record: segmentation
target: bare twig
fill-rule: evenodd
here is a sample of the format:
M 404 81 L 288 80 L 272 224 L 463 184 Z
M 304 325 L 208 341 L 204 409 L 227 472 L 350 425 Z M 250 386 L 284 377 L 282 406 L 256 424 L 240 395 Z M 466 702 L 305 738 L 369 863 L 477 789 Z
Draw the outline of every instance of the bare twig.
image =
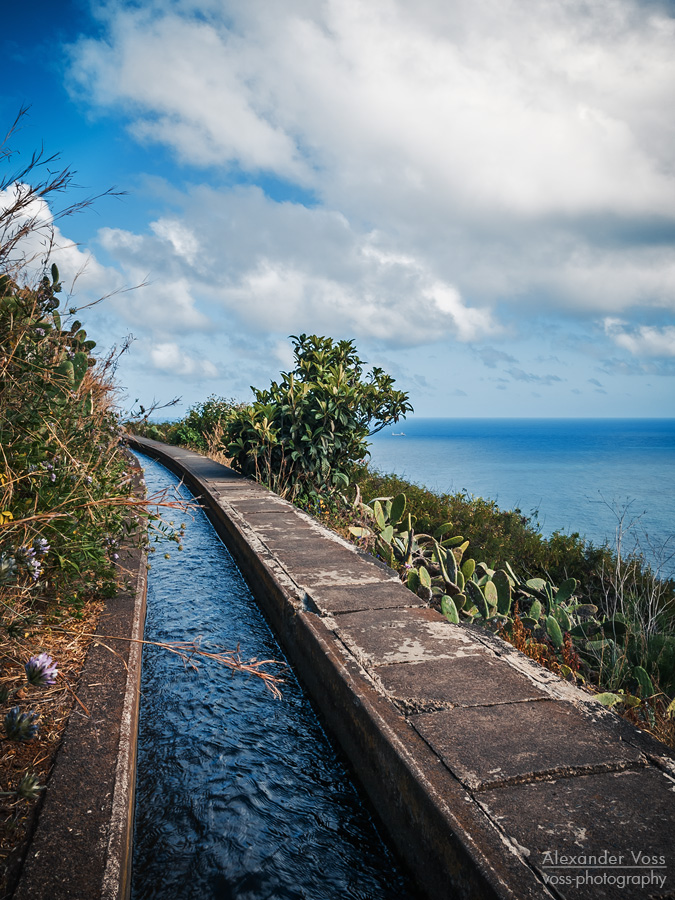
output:
M 252 659 L 245 663 L 241 658 L 239 648 L 233 651 L 226 650 L 214 651 L 209 651 L 202 648 L 198 639 L 193 641 L 162 642 L 84 632 L 78 632 L 54 626 L 53 630 L 68 634 L 75 634 L 100 640 L 114 640 L 158 647 L 176 655 L 182 660 L 185 667 L 198 672 L 199 666 L 199 660 L 194 657 L 210 659 L 233 671 L 238 671 L 260 678 L 276 699 L 281 699 L 282 695 L 278 685 L 285 680 L 265 671 L 260 667 L 281 664 L 275 659 L 260 660 Z

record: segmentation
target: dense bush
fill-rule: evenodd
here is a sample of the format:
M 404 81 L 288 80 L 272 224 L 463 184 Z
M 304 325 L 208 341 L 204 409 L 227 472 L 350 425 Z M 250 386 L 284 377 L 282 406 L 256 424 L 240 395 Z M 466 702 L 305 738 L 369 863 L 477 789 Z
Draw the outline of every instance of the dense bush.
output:
M 129 493 L 124 462 L 118 446 L 118 431 L 106 379 L 91 355 L 94 346 L 77 320 L 65 325 L 58 310 L 58 272 L 53 265 L 51 278 L 45 276 L 36 289 L 19 285 L 7 275 L 0 277 L 0 510 L 0 588 L 5 598 L 0 616 L 12 618 L 36 596 L 46 596 L 63 604 L 81 600 L 94 592 L 113 590 L 115 552 L 124 529 L 125 503 Z
M 25 835 L 26 821 L 18 808 L 37 799 L 72 703 L 70 678 L 77 678 L 88 640 L 81 632 L 95 631 L 102 598 L 116 591 L 116 565 L 123 537 L 136 526 L 130 513 L 143 511 L 132 498 L 114 410 L 110 374 L 115 361 L 96 361 L 92 355 L 94 346 L 71 310 L 60 309 L 58 269 L 32 256 L 31 249 L 38 245 L 47 259 L 53 243 L 53 218 L 45 213 L 42 199 L 67 187 L 73 174 L 66 170 L 36 181 L 36 171 L 45 160 L 38 152 L 21 171 L 0 180 L 0 338 L 0 650 L 2 657 L 0 695 L 6 740 L 0 772 L 0 792 L 6 800 L 0 818 L 0 842 L 4 853 Z M 7 868 L 0 873 L 0 893 L 7 893 Z M 10 152 L 1 148 L 0 162 L 10 159 Z M 85 620 L 73 630 L 72 618 Z M 49 694 L 36 697 L 46 687 Z
M 148 414 L 143 411 L 140 418 L 131 419 L 124 423 L 127 430 L 133 433 L 170 444 L 189 447 L 203 453 L 216 454 L 222 444 L 225 425 L 226 421 L 236 413 L 244 409 L 245 405 L 233 400 L 211 394 L 206 401 L 199 402 L 190 407 L 184 417 L 177 421 L 151 421 Z
M 225 422 L 222 448 L 236 469 L 267 484 L 281 495 L 292 499 L 317 497 L 346 487 L 349 483 L 354 465 L 367 454 L 367 437 L 392 422 L 396 422 L 411 409 L 406 393 L 394 389 L 392 378 L 377 367 L 364 376 L 363 362 L 357 355 L 353 341 L 334 342 L 331 338 L 302 335 L 293 338 L 295 367 L 267 390 L 254 389 L 255 399 L 251 405 L 238 408 Z
M 71 184 L 73 172 L 54 168 L 55 157 L 46 158 L 41 150 L 0 180 L 0 466 L 0 646 L 3 658 L 2 702 L 17 693 L 28 651 L 35 651 L 31 673 L 39 661 L 46 662 L 60 639 L 54 627 L 70 615 L 89 616 L 92 625 L 101 598 L 116 590 L 115 567 L 122 539 L 136 524 L 132 514 L 144 508 L 130 498 L 131 487 L 113 405 L 113 391 L 110 379 L 115 360 L 98 361 L 91 355 L 95 346 L 75 317 L 77 310 L 63 308 L 59 301 L 60 287 L 57 265 L 49 265 L 49 255 L 54 245 L 54 220 L 89 205 L 90 199 L 48 211 L 45 204 Z M 13 155 L 6 142 L 0 148 L 0 163 L 8 163 Z M 50 684 L 51 663 L 42 673 Z M 81 638 L 62 638 L 74 647 Z

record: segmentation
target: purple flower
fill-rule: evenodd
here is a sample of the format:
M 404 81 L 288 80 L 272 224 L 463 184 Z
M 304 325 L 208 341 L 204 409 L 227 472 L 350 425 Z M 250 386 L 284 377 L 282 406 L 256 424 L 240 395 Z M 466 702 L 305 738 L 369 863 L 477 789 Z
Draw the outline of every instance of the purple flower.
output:
M 26 676 L 29 683 L 38 686 L 45 686 L 54 684 L 58 670 L 57 666 L 52 657 L 45 653 L 42 653 L 37 656 L 32 657 L 25 665 Z
M 28 572 L 36 582 L 41 574 L 42 566 L 40 561 L 36 556 L 36 550 L 35 545 L 31 546 L 18 548 L 16 552 L 16 559 Z
M 36 538 L 33 542 L 33 548 L 36 554 L 40 556 L 44 556 L 50 550 L 50 546 L 46 538 Z

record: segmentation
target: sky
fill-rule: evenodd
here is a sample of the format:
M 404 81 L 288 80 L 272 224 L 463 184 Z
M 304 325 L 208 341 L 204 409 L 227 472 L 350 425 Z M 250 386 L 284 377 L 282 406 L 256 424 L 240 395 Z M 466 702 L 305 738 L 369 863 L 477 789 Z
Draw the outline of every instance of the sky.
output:
M 121 408 L 182 397 L 172 416 L 212 394 L 244 400 L 292 365 L 291 335 L 306 333 L 353 339 L 367 366 L 381 366 L 410 397 L 416 415 L 471 417 L 672 417 L 675 413 L 675 2 L 652 0 L 151 0 L 35 0 L 3 9 L 1 112 L 3 135 L 22 106 L 31 108 L 9 143 L 15 154 L 3 165 L 4 178 L 41 147 L 77 173 L 67 194 L 53 197 L 41 212 L 45 221 L 69 204 L 115 187 L 125 196 L 100 198 L 86 211 L 56 220 L 56 260 L 73 309 L 104 299 L 78 315 L 102 351 L 134 338 L 118 367 Z

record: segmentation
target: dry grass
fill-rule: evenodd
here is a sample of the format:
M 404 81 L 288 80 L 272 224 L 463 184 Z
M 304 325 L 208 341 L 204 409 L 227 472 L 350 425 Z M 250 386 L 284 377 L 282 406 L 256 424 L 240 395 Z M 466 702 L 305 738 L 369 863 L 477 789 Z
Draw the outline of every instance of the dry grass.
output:
M 0 757 L 0 791 L 13 791 L 23 776 L 29 773 L 37 776 L 43 786 L 49 778 L 68 718 L 75 703 L 80 676 L 91 640 L 85 632 L 95 631 L 104 601 L 91 601 L 81 610 L 46 609 L 37 623 L 12 640 L 4 631 L 0 639 L 0 684 L 14 693 L 0 706 L 0 716 L 4 719 L 5 714 L 20 701 L 23 706 L 40 713 L 39 730 L 36 738 L 27 742 L 10 741 L 2 734 Z M 4 796 L 0 800 L 0 895 L 5 896 L 9 869 L 24 852 L 33 827 L 36 808 L 39 802 Z M 55 685 L 45 688 L 27 685 L 23 665 L 29 658 L 45 651 L 57 661 L 59 671 Z

